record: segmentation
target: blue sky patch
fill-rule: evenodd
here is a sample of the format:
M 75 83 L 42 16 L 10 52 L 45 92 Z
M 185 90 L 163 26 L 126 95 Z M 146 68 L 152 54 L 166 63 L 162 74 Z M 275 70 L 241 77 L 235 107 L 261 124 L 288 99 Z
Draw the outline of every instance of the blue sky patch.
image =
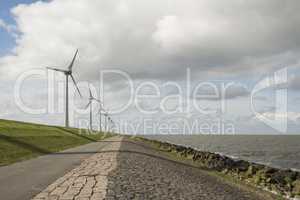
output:
M 13 17 L 10 12 L 11 9 L 19 4 L 29 4 L 37 1 L 35 0 L 8 0 L 10 1 L 4 0 L 6 1 L 0 1 L 0 19 L 1 19 L 7 24 L 15 24 Z M 0 28 L 0 56 L 2 56 L 8 53 L 15 45 L 15 40 L 7 31 L 2 28 Z

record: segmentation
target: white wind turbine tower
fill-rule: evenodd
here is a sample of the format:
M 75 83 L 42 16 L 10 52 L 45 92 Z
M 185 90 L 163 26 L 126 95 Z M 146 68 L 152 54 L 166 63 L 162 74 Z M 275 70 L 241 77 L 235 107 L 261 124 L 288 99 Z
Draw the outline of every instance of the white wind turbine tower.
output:
M 92 105 L 93 101 L 99 102 L 101 104 L 100 100 L 96 99 L 92 94 L 90 87 L 89 85 L 89 102 L 86 107 L 86 108 L 90 107 L 90 130 L 92 130 Z
M 99 101 L 99 107 L 100 107 L 98 112 L 99 116 L 99 131 L 101 134 L 102 130 L 102 111 L 104 111 L 103 107 L 105 106 L 103 106 L 101 101 Z
M 112 127 L 113 130 L 114 128 L 115 130 L 116 126 L 115 122 L 111 119 Z
M 108 127 L 109 132 L 111 132 L 113 128 L 113 124 L 114 124 L 112 119 L 110 118 L 112 117 L 108 117 L 109 125 L 109 129 Z
M 65 120 L 65 126 L 68 127 L 69 127 L 69 89 L 68 85 L 69 77 L 70 76 L 80 96 L 82 97 L 82 96 L 75 80 L 72 74 L 72 71 L 74 63 L 78 53 L 78 49 L 77 49 L 75 54 L 70 64 L 69 65 L 67 70 L 60 69 L 55 67 L 56 68 L 51 67 L 47 67 L 47 69 L 48 69 L 64 73 L 66 77 L 66 103 Z
M 107 127 L 108 117 L 108 113 L 106 110 L 104 113 L 105 118 L 105 122 L 104 127 L 105 132 L 107 132 Z
M 111 125 L 113 125 L 114 124 L 110 116 L 109 117 L 109 112 L 107 109 L 104 114 L 105 118 L 105 131 L 110 131 L 111 129 Z
M 108 124 L 109 120 L 108 111 L 109 110 L 105 111 L 104 115 L 105 117 L 105 130 L 107 133 L 108 129 Z

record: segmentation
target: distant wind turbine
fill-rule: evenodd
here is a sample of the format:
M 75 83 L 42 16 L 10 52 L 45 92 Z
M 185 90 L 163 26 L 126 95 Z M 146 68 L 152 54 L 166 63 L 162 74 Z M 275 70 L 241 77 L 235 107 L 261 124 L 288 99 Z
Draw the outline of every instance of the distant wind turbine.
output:
M 113 123 L 112 119 L 110 118 L 112 117 L 108 117 L 109 123 L 108 129 L 110 133 L 112 131 Z
M 90 130 L 92 130 L 92 105 L 93 101 L 99 102 L 101 104 L 100 100 L 96 99 L 92 94 L 90 87 L 89 85 L 89 102 L 86 106 L 86 108 L 90 107 Z
M 102 130 L 102 109 L 104 112 L 103 106 L 101 101 L 100 100 L 99 105 L 100 107 L 98 112 L 99 116 L 99 131 L 101 134 Z
M 106 133 L 108 130 L 108 125 L 107 127 L 108 123 L 109 116 L 108 115 L 108 111 L 105 111 L 104 115 L 105 117 L 105 125 L 104 125 Z
M 78 53 L 78 49 L 77 49 L 75 54 L 67 70 L 60 69 L 55 67 L 56 68 L 51 67 L 47 67 L 47 69 L 56 71 L 64 73 L 66 77 L 66 104 L 65 121 L 65 126 L 68 127 L 69 127 L 69 91 L 68 84 L 69 76 L 70 76 L 81 98 L 82 96 L 75 80 L 72 74 L 72 71 L 74 63 Z

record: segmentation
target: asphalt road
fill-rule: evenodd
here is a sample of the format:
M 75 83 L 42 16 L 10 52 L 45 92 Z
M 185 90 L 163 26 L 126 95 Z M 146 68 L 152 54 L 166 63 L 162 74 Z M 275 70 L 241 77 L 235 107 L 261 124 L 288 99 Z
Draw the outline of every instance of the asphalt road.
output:
M 43 190 L 50 184 L 60 177 L 67 173 L 69 171 L 81 164 L 83 160 L 94 154 L 104 147 L 109 144 L 108 139 L 100 142 L 92 143 L 60 152 L 43 156 L 33 159 L 13 164 L 8 166 L 0 167 L 0 199 L 7 200 L 25 200 L 30 199 Z

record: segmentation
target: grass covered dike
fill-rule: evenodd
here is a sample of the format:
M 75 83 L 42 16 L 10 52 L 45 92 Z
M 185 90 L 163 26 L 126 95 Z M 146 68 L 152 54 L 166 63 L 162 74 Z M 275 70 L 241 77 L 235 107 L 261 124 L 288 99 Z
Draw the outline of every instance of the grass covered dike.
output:
M 70 148 L 98 141 L 105 138 L 112 136 L 112 134 L 96 133 L 98 134 L 88 134 L 88 130 L 81 130 L 73 128 L 68 128 L 35 124 L 20 122 L 5 120 L 0 120 L 0 166 L 8 165 L 16 162 L 26 160 L 35 157 L 64 150 Z M 84 132 L 85 134 L 80 133 Z
M 160 141 L 145 138 L 141 137 L 136 137 L 135 139 L 145 142 L 149 144 L 158 150 L 177 157 L 181 159 L 187 160 L 191 161 L 194 166 L 197 166 L 208 170 L 217 172 L 226 177 L 241 181 L 249 185 L 263 189 L 269 191 L 278 195 L 283 198 L 300 199 L 300 173 L 295 171 L 275 168 L 242 160 L 233 160 L 232 158 L 214 153 L 201 151 L 196 150 L 192 148 Z

